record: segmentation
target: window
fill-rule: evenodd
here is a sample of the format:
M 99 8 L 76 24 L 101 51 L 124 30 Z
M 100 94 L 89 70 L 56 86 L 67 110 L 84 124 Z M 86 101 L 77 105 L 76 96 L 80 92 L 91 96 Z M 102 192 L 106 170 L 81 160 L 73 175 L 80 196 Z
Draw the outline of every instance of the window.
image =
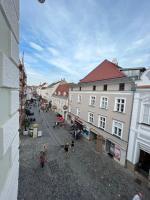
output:
M 96 96 L 90 96 L 90 105 L 93 106 L 95 105 L 96 101 Z
M 79 88 L 80 92 L 82 88 L 81 89 L 81 85 Z
M 76 115 L 79 116 L 80 114 L 80 109 L 78 107 L 76 110 Z
M 101 108 L 106 109 L 107 109 L 108 105 L 108 98 L 106 97 L 101 97 L 100 106 Z
M 94 117 L 93 113 L 90 113 L 89 111 L 88 116 L 88 122 L 93 123 L 94 121 Z
M 119 91 L 124 91 L 125 87 L 125 84 L 124 83 L 120 83 L 119 86 Z
M 96 90 L 96 86 L 94 84 L 93 89 L 94 92 Z
M 106 91 L 107 91 L 107 84 L 105 84 L 103 90 Z
M 144 106 L 143 113 L 143 123 L 150 125 L 150 104 L 144 104 L 143 108 Z
M 113 123 L 112 134 L 117 136 L 121 138 L 123 133 L 123 123 L 121 122 L 115 121 L 114 119 Z
M 78 95 L 78 98 L 77 102 L 80 103 L 82 98 L 82 96 L 80 95 Z
M 125 104 L 126 102 L 124 98 L 116 98 L 115 101 L 115 107 L 114 111 L 121 112 L 125 112 Z
M 106 117 L 100 116 L 99 115 L 98 127 L 104 130 L 105 130 L 106 122 Z

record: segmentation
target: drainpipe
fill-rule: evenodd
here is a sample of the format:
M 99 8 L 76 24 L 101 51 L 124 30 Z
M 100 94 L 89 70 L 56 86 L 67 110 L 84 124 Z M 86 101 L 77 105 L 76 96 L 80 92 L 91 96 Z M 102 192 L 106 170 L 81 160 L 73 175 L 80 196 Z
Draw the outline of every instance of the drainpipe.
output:
M 127 143 L 127 151 L 126 151 L 126 162 L 125 162 L 125 167 L 127 167 L 127 153 L 128 153 L 128 147 L 129 145 L 128 144 L 129 144 L 129 138 L 130 138 L 131 121 L 132 121 L 132 116 L 133 116 L 133 105 L 134 105 L 135 93 L 136 92 L 136 88 L 134 84 L 135 89 L 133 90 L 132 107 L 131 107 L 131 115 L 130 115 L 129 132 L 128 132 L 128 143 Z M 134 83 L 135 84 L 135 83 Z

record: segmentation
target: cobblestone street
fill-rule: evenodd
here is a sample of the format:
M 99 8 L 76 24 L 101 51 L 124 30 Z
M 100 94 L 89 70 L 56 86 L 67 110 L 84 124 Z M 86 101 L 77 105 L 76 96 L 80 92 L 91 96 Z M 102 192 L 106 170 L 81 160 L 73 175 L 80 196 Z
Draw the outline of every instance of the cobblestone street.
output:
M 43 136 L 39 138 L 34 139 L 28 136 L 21 136 L 20 155 L 20 166 L 19 185 L 18 200 L 120 200 L 130 200 L 137 191 L 143 191 L 144 195 L 144 200 L 149 200 L 150 192 L 143 183 L 140 185 L 135 182 L 135 177 L 126 169 L 122 167 L 106 155 L 97 153 L 89 141 L 81 140 L 75 141 L 75 150 L 73 153 L 70 149 L 68 156 L 66 157 L 64 150 L 61 146 L 66 142 L 71 142 L 71 136 L 67 128 L 61 127 L 53 129 L 55 118 L 55 114 L 52 112 L 39 112 L 37 108 L 33 108 L 32 110 L 35 114 L 36 120 L 40 125 L 40 129 L 43 130 Z M 48 144 L 48 161 L 43 169 L 39 165 L 38 155 L 42 148 L 43 144 Z

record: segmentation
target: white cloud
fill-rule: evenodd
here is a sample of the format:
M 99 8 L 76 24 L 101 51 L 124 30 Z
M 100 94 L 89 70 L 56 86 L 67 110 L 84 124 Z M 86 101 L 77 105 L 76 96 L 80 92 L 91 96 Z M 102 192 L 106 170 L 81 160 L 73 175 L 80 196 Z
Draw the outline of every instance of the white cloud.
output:
M 43 48 L 39 45 L 33 42 L 30 42 L 29 45 L 34 49 L 38 51 L 43 51 Z
M 49 47 L 48 50 L 53 56 L 59 56 L 59 54 L 60 54 L 58 50 L 52 47 Z

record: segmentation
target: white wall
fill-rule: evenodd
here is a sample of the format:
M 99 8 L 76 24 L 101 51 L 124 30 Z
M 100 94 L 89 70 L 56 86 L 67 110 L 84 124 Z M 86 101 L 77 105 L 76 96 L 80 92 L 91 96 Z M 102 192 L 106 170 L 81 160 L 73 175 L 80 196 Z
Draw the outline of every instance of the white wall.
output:
M 19 115 L 18 111 L 19 105 L 19 71 L 17 65 L 18 65 L 19 57 L 18 43 L 19 41 L 19 27 L 18 23 L 19 19 L 19 0 L 0 0 L 0 200 L 17 200 L 18 186 L 19 162 L 19 152 L 18 148 L 19 144 L 19 135 L 18 131 L 19 127 Z
M 140 149 L 150 154 L 150 126 L 146 125 L 143 122 L 142 124 L 143 118 L 143 105 L 146 104 L 150 104 L 150 69 L 147 69 L 143 74 L 140 80 L 136 82 L 137 86 L 137 89 L 134 96 L 133 108 L 131 124 L 130 131 L 129 143 L 128 147 L 127 160 L 134 165 L 139 162 L 139 157 Z M 149 84 L 149 88 L 148 86 Z

